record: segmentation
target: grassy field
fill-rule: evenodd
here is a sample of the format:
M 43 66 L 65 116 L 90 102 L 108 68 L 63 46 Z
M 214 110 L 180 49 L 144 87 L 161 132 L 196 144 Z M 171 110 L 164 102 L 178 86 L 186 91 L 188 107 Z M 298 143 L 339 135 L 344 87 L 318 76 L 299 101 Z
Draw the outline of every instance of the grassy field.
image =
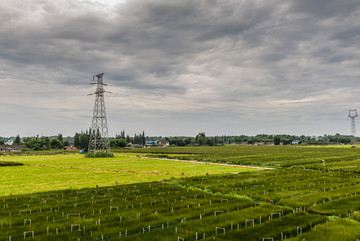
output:
M 52 155 L 30 156 L 6 156 L 0 157 L 0 161 L 15 162 L 19 162 L 25 164 L 22 166 L 5 166 L 0 168 L 0 196 L 12 195 L 66 189 L 78 189 L 98 186 L 100 187 L 133 183 L 137 183 L 153 181 L 159 181 L 165 179 L 196 176 L 209 174 L 223 174 L 237 172 L 252 172 L 256 169 L 199 164 L 161 160 L 156 160 L 144 158 L 117 156 L 113 158 L 103 158 L 89 159 L 79 154 L 70 154 L 68 155 Z
M 159 148 L 125 150 L 129 153 L 119 153 L 113 158 L 86 159 L 80 154 L 28 156 L 0 156 L 0 162 L 22 162 L 23 166 L 0 166 L 0 240 L 23 240 L 25 231 L 34 231 L 36 240 L 212 240 L 266 240 L 309 240 L 313 241 L 332 240 L 355 240 L 360 238 L 360 204 L 360 174 L 357 168 L 360 157 L 360 152 L 357 148 L 335 147 L 299 147 L 227 146 L 221 147 Z M 274 167 L 270 170 L 263 170 L 206 164 L 206 162 L 231 163 Z M 193 160 L 198 159 L 205 164 L 156 159 L 161 158 Z M 33 233 L 25 233 L 27 240 Z M 135 157 L 136 154 L 150 158 Z

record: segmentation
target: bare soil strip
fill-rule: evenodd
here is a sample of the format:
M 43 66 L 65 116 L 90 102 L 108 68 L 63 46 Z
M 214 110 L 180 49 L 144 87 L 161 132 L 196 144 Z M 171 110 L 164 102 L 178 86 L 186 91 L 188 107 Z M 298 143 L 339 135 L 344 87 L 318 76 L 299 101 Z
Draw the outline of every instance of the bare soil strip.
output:
M 204 162 L 196 160 L 184 160 L 178 159 L 160 158 L 150 157 L 146 157 L 140 156 L 142 157 L 136 156 L 121 155 L 117 154 L 120 156 L 132 157 L 136 157 L 143 158 L 160 160 L 173 161 L 190 163 L 201 164 L 215 165 L 222 166 L 234 167 L 243 168 L 259 169 L 264 170 L 271 170 L 276 168 L 261 167 L 253 166 L 241 165 L 222 163 Z

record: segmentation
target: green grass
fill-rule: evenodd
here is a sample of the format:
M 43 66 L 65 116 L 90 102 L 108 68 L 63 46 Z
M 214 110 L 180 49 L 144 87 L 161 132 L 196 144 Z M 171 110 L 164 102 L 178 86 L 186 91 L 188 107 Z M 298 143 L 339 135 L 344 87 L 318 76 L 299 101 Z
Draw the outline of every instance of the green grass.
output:
M 25 166 L 1 167 L 0 184 L 0 196 L 22 194 L 55 190 L 59 190 L 67 188 L 78 189 L 97 186 L 101 187 L 114 185 L 117 181 L 117 185 L 155 181 L 174 178 L 196 176 L 209 174 L 224 174 L 236 172 L 253 172 L 258 170 L 243 168 L 211 165 L 160 160 L 156 160 L 144 158 L 117 156 L 110 158 L 85 158 L 84 155 L 76 154 L 71 154 L 67 155 L 18 156 L 0 157 L 0 161 L 22 162 Z

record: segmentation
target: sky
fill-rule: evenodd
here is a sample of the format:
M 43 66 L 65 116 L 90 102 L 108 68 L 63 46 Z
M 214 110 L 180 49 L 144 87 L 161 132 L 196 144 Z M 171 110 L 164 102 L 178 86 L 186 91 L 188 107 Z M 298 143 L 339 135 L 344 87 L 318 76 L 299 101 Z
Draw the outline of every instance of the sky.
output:
M 111 92 L 105 98 L 109 135 L 114 136 L 122 130 L 131 135 L 144 131 L 148 136 L 194 136 L 200 132 L 205 132 L 207 136 L 220 135 L 292 134 L 297 135 L 350 134 L 349 109 L 359 108 L 360 98 L 360 0 L 180 0 L 125 0 L 121 1 L 103 0 L 0 0 L 0 136 L 11 136 L 58 135 L 71 136 L 90 127 L 95 97 L 86 95 L 95 91 L 94 86 L 89 84 L 94 74 L 103 73 L 107 91 Z M 358 118 L 356 122 L 360 133 L 360 123 Z

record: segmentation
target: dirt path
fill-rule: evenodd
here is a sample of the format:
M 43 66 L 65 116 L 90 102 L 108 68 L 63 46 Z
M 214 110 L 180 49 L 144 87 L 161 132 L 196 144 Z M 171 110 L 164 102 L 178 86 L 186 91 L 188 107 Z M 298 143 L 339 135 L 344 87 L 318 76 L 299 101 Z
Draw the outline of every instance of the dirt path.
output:
M 261 167 L 242 165 L 230 164 L 222 163 L 204 162 L 196 160 L 185 160 L 177 159 L 161 158 L 149 157 L 145 157 L 141 156 L 140 158 L 154 159 L 159 160 L 173 161 L 191 163 L 202 164 L 211 165 L 226 166 L 230 167 L 247 168 L 256 169 L 267 170 L 271 170 L 276 168 L 274 168 Z M 140 156 L 136 156 L 122 155 L 116 154 L 120 156 L 131 157 L 138 157 Z

